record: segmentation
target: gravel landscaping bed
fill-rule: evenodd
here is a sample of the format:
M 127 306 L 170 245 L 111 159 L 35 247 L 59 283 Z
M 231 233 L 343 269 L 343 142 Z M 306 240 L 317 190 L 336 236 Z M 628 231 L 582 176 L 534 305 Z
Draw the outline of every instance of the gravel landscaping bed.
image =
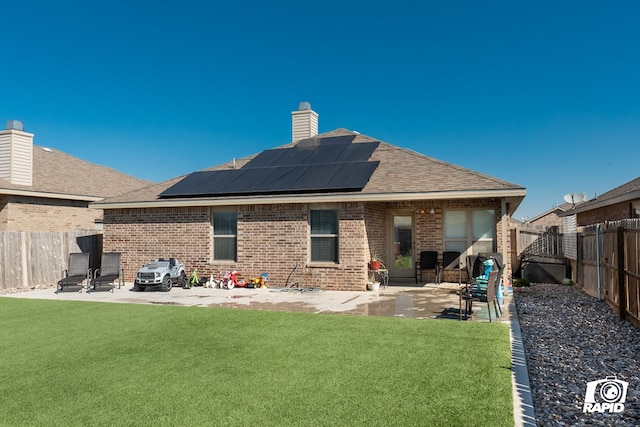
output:
M 603 425 L 640 426 L 640 330 L 628 322 L 620 321 L 617 314 L 604 302 L 588 295 L 571 286 L 548 284 L 534 284 L 528 288 L 515 288 L 514 294 L 528 367 L 536 420 L 539 426 L 578 426 Z M 623 413 L 583 413 L 587 382 L 601 380 L 615 375 L 620 380 L 629 382 Z M 596 401 L 603 402 L 597 392 Z

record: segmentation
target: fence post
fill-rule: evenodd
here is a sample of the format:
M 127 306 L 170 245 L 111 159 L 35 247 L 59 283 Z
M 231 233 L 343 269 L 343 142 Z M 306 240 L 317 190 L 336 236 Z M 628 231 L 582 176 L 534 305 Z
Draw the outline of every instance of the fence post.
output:
M 626 296 L 625 273 L 625 257 L 624 234 L 624 227 L 620 226 L 617 229 L 617 264 L 618 276 L 619 316 L 620 320 L 626 320 Z
M 576 278 L 576 282 L 580 288 L 584 288 L 583 273 L 583 264 L 582 266 L 583 258 L 583 251 L 582 246 L 583 242 L 582 233 L 580 232 L 576 232 Z

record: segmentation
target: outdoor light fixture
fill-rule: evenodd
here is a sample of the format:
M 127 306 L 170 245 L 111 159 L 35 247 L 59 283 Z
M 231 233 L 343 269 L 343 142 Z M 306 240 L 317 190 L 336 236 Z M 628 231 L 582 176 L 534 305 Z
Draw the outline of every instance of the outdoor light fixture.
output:
M 426 213 L 425 209 L 418 209 L 420 210 L 416 210 L 416 213 L 420 214 L 424 214 Z M 434 214 L 435 212 L 434 208 L 431 208 L 430 210 L 430 214 Z

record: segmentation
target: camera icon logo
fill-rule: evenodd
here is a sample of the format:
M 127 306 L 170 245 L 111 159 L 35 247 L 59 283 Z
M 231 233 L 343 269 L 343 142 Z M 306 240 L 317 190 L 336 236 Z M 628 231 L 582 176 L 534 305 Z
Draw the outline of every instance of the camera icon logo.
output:
M 626 396 L 628 387 L 628 382 L 618 380 L 616 376 L 608 376 L 604 379 L 588 382 L 585 394 L 585 399 L 583 408 L 583 412 L 588 413 L 620 413 L 624 411 L 624 404 L 626 400 Z

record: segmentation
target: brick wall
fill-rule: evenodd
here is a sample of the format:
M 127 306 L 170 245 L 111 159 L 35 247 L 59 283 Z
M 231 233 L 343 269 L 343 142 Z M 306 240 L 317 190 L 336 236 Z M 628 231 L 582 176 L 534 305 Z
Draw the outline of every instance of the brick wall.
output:
M 9 209 L 7 209 L 7 197 L 4 197 L 0 196 L 0 231 L 5 231 L 9 229 L 7 229 L 8 223 L 8 213 Z
M 631 212 L 631 203 L 627 201 L 583 212 L 577 214 L 577 225 L 582 226 L 601 223 L 607 221 L 613 221 L 630 218 L 632 217 Z
M 213 262 L 212 257 L 212 209 L 207 207 L 193 208 L 124 209 L 105 211 L 104 224 L 104 252 L 122 252 L 122 262 L 127 281 L 133 281 L 136 272 L 144 263 L 159 257 L 174 257 L 184 264 L 188 272 L 197 267 L 200 275 L 209 275 L 235 269 L 246 279 L 257 276 L 263 272 L 269 273 L 269 279 L 273 286 L 283 286 L 295 265 L 301 263 L 292 279 L 299 282 L 301 286 L 338 290 L 364 290 L 366 285 L 366 272 L 363 268 L 368 260 L 364 227 L 364 209 L 361 203 L 343 203 L 336 207 L 339 211 L 339 265 L 308 264 L 308 204 L 242 206 L 238 208 L 237 247 L 237 262 Z
M 533 221 L 530 221 L 529 224 L 536 225 L 544 226 L 548 227 L 555 226 L 561 227 L 563 222 L 562 218 L 558 216 L 558 211 L 553 211 L 544 216 Z
M 118 252 L 122 254 L 121 261 L 126 281 L 133 282 L 136 273 L 143 264 L 154 259 L 175 257 L 184 264 L 188 274 L 195 267 L 201 273 L 211 271 L 210 265 L 212 248 L 211 209 L 207 207 L 189 208 L 126 209 L 104 210 L 104 231 L 103 252 Z
M 126 281 L 131 282 L 140 266 L 152 259 L 174 257 L 184 264 L 188 274 L 196 267 L 200 275 L 208 275 L 236 269 L 246 280 L 267 271 L 272 286 L 283 286 L 295 265 L 301 263 L 292 279 L 302 286 L 336 290 L 365 290 L 367 279 L 366 266 L 373 251 L 388 265 L 391 261 L 388 252 L 388 209 L 406 209 L 416 213 L 416 253 L 429 249 L 443 251 L 442 215 L 444 209 L 465 208 L 495 208 L 498 252 L 502 252 L 502 228 L 500 224 L 500 201 L 475 201 L 459 201 L 400 203 L 341 203 L 321 207 L 339 209 L 339 264 L 309 264 L 309 235 L 308 214 L 310 206 L 305 204 L 238 206 L 237 249 L 237 262 L 213 262 L 212 257 L 212 208 L 208 207 L 105 210 L 104 218 L 104 252 L 122 252 L 122 260 Z M 457 281 L 455 273 L 447 272 L 446 280 Z M 433 206 L 434 214 L 429 213 Z
M 387 219 L 386 205 L 382 202 L 378 203 L 367 203 L 365 206 L 365 226 L 367 246 L 364 256 L 366 262 L 374 253 L 387 267 L 391 261 L 391 256 L 387 252 L 388 248 Z
M 79 201 L 9 196 L 0 200 L 0 230 L 11 231 L 66 231 L 78 229 L 93 229 L 95 220 L 102 217 L 102 210 L 88 208 L 88 202 Z

